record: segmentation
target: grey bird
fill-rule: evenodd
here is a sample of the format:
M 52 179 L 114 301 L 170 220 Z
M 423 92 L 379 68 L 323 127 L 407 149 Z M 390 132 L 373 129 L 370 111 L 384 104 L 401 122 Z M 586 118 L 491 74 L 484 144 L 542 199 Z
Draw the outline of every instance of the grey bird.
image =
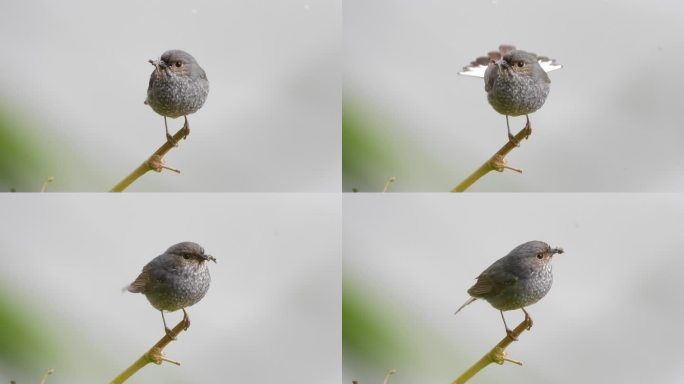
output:
M 546 73 L 563 67 L 553 60 L 531 53 L 517 49 L 511 45 L 501 45 L 498 52 L 489 52 L 487 57 L 479 57 L 464 68 L 460 75 L 479 77 L 484 77 L 485 89 L 490 105 L 498 112 L 506 116 L 509 141 L 516 142 L 510 130 L 508 117 L 526 115 L 526 121 L 527 137 L 532 133 L 528 115 L 536 111 L 544 105 L 549 92 L 550 79 Z
M 183 50 L 167 50 L 158 60 L 150 59 L 149 61 L 155 68 L 150 77 L 145 104 L 149 105 L 157 113 L 164 117 L 167 141 L 171 141 L 172 137 L 168 130 L 167 117 L 175 118 L 183 116 L 185 120 L 183 128 L 185 132 L 184 139 L 190 132 L 187 116 L 199 110 L 205 102 L 209 91 L 209 83 L 206 73 L 199 65 L 193 56 Z
M 158 256 L 144 266 L 142 272 L 126 289 L 130 292 L 144 294 L 153 307 L 161 312 L 166 334 L 173 338 L 164 318 L 164 311 L 172 312 L 182 308 L 186 322 L 186 330 L 190 323 L 189 317 L 185 309 L 199 302 L 206 294 L 210 285 L 210 276 L 207 263 L 210 260 L 216 262 L 214 257 L 206 254 L 201 246 L 193 242 L 181 242 L 170 247 L 162 255 Z
M 551 248 L 547 243 L 539 241 L 530 241 L 516 247 L 507 255 L 499 259 L 486 269 L 477 277 L 477 281 L 467 292 L 471 297 L 455 312 L 457 313 L 467 305 L 479 299 L 483 299 L 489 302 L 492 306 L 500 311 L 507 334 L 513 339 L 515 338 L 505 321 L 503 311 L 522 309 L 525 315 L 525 319 L 531 329 L 532 319 L 524 308 L 535 303 L 544 297 L 550 290 L 553 280 L 551 261 L 554 254 L 563 254 L 563 248 Z

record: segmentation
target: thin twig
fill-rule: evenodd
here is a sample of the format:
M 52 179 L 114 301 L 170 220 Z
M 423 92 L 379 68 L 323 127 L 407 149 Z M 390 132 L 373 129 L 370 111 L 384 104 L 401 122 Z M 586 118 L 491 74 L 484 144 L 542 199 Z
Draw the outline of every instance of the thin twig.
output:
M 502 364 L 506 361 L 519 365 L 523 364 L 522 362 L 507 358 L 504 350 L 523 333 L 522 332 L 528 329 L 531 325 L 527 318 L 521 322 L 512 332 L 514 338 L 508 335 L 503 339 L 491 350 L 486 354 L 477 362 L 451 383 L 454 384 L 462 384 L 466 382 L 489 364 L 493 363 Z
M 166 335 L 155 344 L 151 349 L 146 352 L 131 365 L 114 379 L 110 384 L 119 384 L 125 382 L 130 377 L 147 364 L 152 363 L 159 365 L 164 361 L 180 366 L 180 362 L 171 360 L 164 357 L 163 350 L 171 341 L 175 340 L 180 333 L 186 329 L 189 324 L 185 317 L 170 331 L 171 335 Z
M 40 192 L 46 192 L 47 190 L 48 184 L 54 181 L 54 177 L 52 175 L 45 180 L 43 184 Z
M 383 189 L 383 193 L 388 192 L 390 185 L 396 181 L 396 177 L 395 176 L 391 176 L 386 182 Z
M 176 147 L 178 142 L 187 136 L 187 132 L 185 124 L 180 130 L 173 135 L 171 140 L 166 142 L 160 147 L 145 161 L 126 177 L 112 188 L 109 192 L 122 192 L 135 181 L 147 172 L 152 170 L 160 173 L 163 168 L 180 174 L 180 170 L 166 166 L 163 161 L 163 157 L 173 148 Z
M 391 375 L 395 374 L 398 371 L 395 369 L 390 369 L 387 373 L 383 382 L 383 384 L 387 384 L 389 383 L 389 379 Z
M 450 191 L 453 192 L 463 192 L 469 188 L 473 184 L 487 173 L 494 170 L 501 172 L 505 169 L 507 169 L 522 173 L 522 170 L 507 166 L 505 162 L 505 156 L 515 148 L 517 143 L 519 144 L 522 140 L 528 137 L 532 133 L 527 124 L 520 132 L 515 135 L 513 140 L 510 140 L 502 147 L 488 160 L 483 164 L 474 172 Z
M 40 383 L 41 384 L 45 384 L 47 381 L 48 376 L 49 376 L 54 373 L 54 369 L 51 368 L 47 370 L 42 379 Z

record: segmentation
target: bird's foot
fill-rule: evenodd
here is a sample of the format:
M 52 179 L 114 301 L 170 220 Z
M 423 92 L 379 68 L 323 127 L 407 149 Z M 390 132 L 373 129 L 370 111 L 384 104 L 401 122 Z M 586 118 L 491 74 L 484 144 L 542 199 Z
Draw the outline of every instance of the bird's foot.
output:
M 178 141 L 176 140 L 174 140 L 173 136 L 169 133 L 167 131 L 166 136 L 167 142 L 174 147 L 178 147 Z
M 183 315 L 184 313 L 183 320 L 184 324 L 185 322 L 184 330 L 186 330 L 187 331 L 190 326 L 191 323 L 188 315 L 186 311 L 183 308 Z
M 187 121 L 185 125 L 184 123 L 183 129 L 182 127 L 184 133 L 183 138 L 184 140 L 188 137 L 190 133 L 190 129 L 188 123 L 187 125 Z
M 532 328 L 533 322 L 532 318 L 527 315 L 526 313 L 525 319 L 526 320 L 524 320 L 527 325 L 526 329 L 529 331 Z
M 531 123 L 530 125 L 529 123 L 529 121 L 523 129 L 526 131 L 525 139 L 528 140 L 532 133 Z
M 510 142 L 516 147 L 520 147 L 520 142 L 516 139 L 514 135 L 512 135 L 509 131 L 508 135 L 509 141 Z
M 171 330 L 167 327 L 165 327 L 165 331 L 167 336 L 172 340 L 176 340 L 176 337 Z
M 518 339 L 514 331 L 510 330 L 511 329 L 506 328 L 506 332 L 508 337 L 512 339 L 514 341 L 518 341 Z

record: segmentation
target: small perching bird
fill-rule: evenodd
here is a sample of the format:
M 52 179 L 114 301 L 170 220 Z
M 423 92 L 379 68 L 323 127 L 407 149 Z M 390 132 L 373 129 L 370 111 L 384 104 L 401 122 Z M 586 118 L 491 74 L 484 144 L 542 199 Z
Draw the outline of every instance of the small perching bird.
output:
M 489 52 L 487 57 L 479 57 L 463 68 L 459 75 L 478 77 L 484 77 L 485 87 L 490 105 L 498 112 L 506 116 L 509 141 L 515 141 L 509 126 L 508 116 L 518 116 L 525 115 L 527 121 L 526 126 L 529 135 L 531 128 L 528 115 L 538 110 L 545 102 L 549 92 L 550 81 L 547 72 L 563 68 L 555 60 L 517 49 L 512 45 L 499 45 L 499 51 Z
M 206 100 L 209 90 L 209 83 L 206 73 L 199 65 L 193 56 L 183 50 L 168 50 L 157 60 L 150 59 L 149 61 L 155 68 L 150 77 L 145 104 L 149 105 L 156 112 L 164 117 L 167 141 L 171 141 L 172 137 L 168 130 L 167 117 L 175 118 L 183 116 L 185 120 L 183 128 L 187 137 L 190 131 L 187 116 L 195 112 L 201 108 Z
M 476 282 L 467 292 L 471 297 L 455 312 L 457 313 L 467 305 L 479 299 L 483 299 L 487 301 L 495 308 L 499 310 L 507 333 L 511 338 L 515 339 L 505 320 L 503 311 L 522 309 L 531 328 L 532 319 L 524 308 L 537 302 L 549 292 L 553 281 L 551 261 L 554 254 L 563 254 L 563 248 L 551 248 L 547 243 L 539 241 L 530 241 L 516 247 L 510 253 L 493 263 L 478 276 Z
M 144 294 L 153 307 L 161 312 L 166 334 L 173 338 L 164 318 L 164 311 L 172 312 L 182 309 L 186 323 L 186 330 L 190 323 L 189 317 L 185 309 L 199 302 L 206 294 L 210 285 L 210 276 L 207 261 L 217 261 L 213 256 L 205 254 L 204 249 L 198 244 L 191 242 L 182 242 L 169 247 L 162 255 L 156 257 L 143 267 L 142 273 L 126 288 L 129 292 Z

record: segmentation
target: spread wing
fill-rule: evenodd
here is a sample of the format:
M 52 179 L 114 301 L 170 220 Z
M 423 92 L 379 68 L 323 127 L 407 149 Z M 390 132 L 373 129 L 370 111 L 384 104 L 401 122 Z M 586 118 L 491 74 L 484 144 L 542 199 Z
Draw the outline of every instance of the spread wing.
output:
M 515 46 L 509 45 L 501 45 L 498 51 L 489 52 L 487 57 L 479 57 L 473 61 L 467 66 L 464 67 L 462 71 L 458 73 L 459 75 L 483 78 L 486 70 L 490 62 L 498 61 L 509 52 L 515 50 Z M 538 59 L 540 65 L 545 72 L 548 72 L 562 68 L 562 65 L 558 64 L 556 61 L 545 56 L 539 56 Z
M 543 57 L 538 57 L 539 63 L 542 68 L 546 73 L 562 68 L 562 65 L 558 64 L 554 59 L 547 58 L 549 57 L 541 56 Z
M 479 57 L 473 61 L 460 72 L 458 72 L 459 75 L 477 77 L 484 78 L 485 71 L 488 66 L 490 62 L 495 61 L 489 57 Z

